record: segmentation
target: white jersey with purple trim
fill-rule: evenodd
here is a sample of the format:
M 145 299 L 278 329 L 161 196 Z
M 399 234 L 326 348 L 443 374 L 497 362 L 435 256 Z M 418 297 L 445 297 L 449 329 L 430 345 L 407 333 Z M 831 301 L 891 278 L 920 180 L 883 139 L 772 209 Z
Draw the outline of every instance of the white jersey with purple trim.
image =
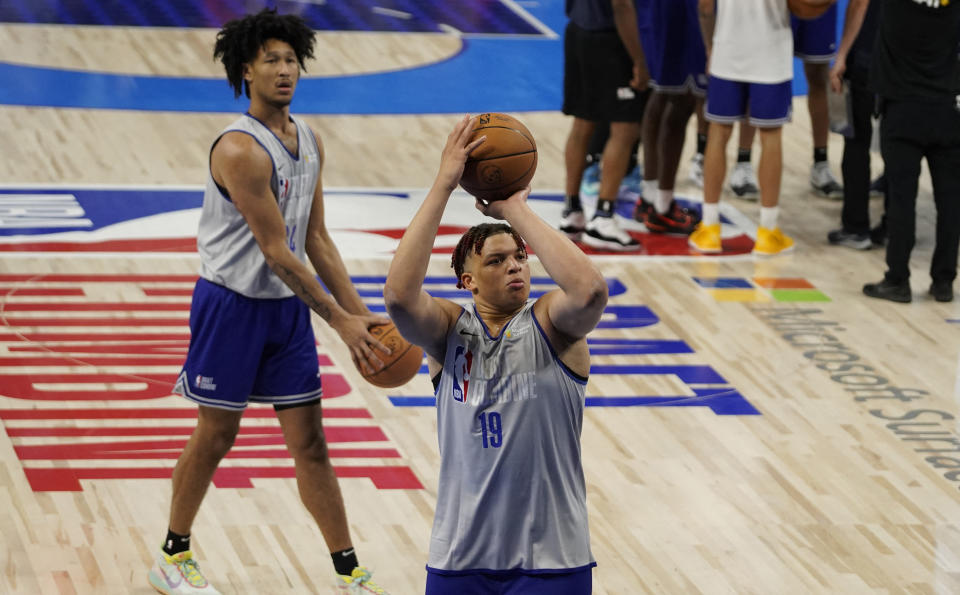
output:
M 718 0 L 712 50 L 709 67 L 710 74 L 719 78 L 732 81 L 769 84 L 781 83 L 793 79 L 793 42 L 790 15 L 786 0 Z
M 207 171 L 208 175 L 198 232 L 198 249 L 201 259 L 201 277 L 248 297 L 257 298 L 282 298 L 292 296 L 293 292 L 269 267 L 244 217 Z M 298 154 L 294 156 L 270 129 L 249 114 L 245 114 L 222 131 L 214 146 L 226 132 L 236 131 L 251 135 L 269 154 L 274 166 L 270 186 L 285 221 L 288 246 L 301 261 L 305 260 L 304 245 L 315 189 L 319 179 L 319 150 L 311 129 L 299 119 L 291 117 L 297 128 L 298 140 Z
M 462 312 L 447 338 L 445 360 L 436 392 L 439 446 L 441 457 L 437 505 L 430 544 L 428 570 L 442 574 L 457 574 L 480 570 L 512 571 L 521 574 L 589 568 L 595 564 L 590 548 L 585 486 L 580 447 L 586 380 L 573 373 L 557 358 L 534 315 L 532 300 L 503 328 L 499 336 L 493 338 L 473 308 Z

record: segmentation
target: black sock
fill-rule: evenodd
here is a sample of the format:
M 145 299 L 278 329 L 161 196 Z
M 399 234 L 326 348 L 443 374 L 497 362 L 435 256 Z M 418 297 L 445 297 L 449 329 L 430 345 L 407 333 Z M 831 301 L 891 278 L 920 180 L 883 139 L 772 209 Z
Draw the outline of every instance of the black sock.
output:
M 698 133 L 697 136 L 697 141 L 696 150 L 698 154 L 704 155 L 707 141 L 707 135 Z
M 565 202 L 564 215 L 568 214 L 573 211 L 582 211 L 582 207 L 580 199 L 579 194 L 573 195 L 566 195 Z
M 827 161 L 827 147 L 815 147 L 813 153 L 814 158 L 814 162 L 822 162 Z
M 171 556 L 181 552 L 188 551 L 190 548 L 190 535 L 180 535 L 169 530 L 162 549 L 165 553 Z
M 615 199 L 607 199 L 599 198 L 598 201 L 595 217 L 613 217 Z
M 348 549 L 331 553 L 332 558 L 336 573 L 340 575 L 351 575 L 353 569 L 359 565 L 354 547 Z
M 744 162 L 750 163 L 751 159 L 751 148 L 738 148 L 738 152 L 737 163 Z

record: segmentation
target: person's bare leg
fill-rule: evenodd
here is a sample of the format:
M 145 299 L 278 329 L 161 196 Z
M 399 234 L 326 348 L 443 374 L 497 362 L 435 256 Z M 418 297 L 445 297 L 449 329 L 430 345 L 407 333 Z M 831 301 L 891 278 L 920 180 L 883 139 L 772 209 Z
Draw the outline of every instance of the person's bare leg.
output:
M 642 147 L 643 155 L 643 171 L 645 180 L 657 180 L 660 172 L 660 148 L 659 143 L 661 122 L 665 105 L 665 98 L 663 94 L 653 90 L 646 105 L 642 121 L 642 131 L 641 136 L 644 140 Z
M 778 207 L 782 171 L 782 126 L 774 128 L 760 128 L 760 135 L 761 153 L 758 171 L 758 181 L 760 189 L 761 207 Z
M 748 123 L 747 121 L 741 121 L 739 131 L 738 149 L 743 150 L 750 150 L 752 146 L 755 136 L 756 128 Z
M 826 147 L 828 142 L 829 126 L 829 120 L 827 96 L 827 90 L 829 71 L 829 64 L 812 63 L 804 63 L 804 69 L 808 86 L 807 102 L 811 125 L 813 144 L 814 148 Z
M 573 196 L 579 194 L 583 173 L 586 167 L 586 160 L 591 136 L 595 127 L 595 122 L 578 118 L 574 118 L 573 124 L 567 138 L 565 148 L 565 160 L 566 172 L 565 191 L 567 196 Z
M 718 204 L 720 197 L 726 169 L 726 147 L 732 133 L 732 124 L 724 124 L 710 121 L 704 164 L 704 202 L 710 204 Z
M 320 403 L 276 411 L 289 452 L 294 460 L 298 490 L 302 501 L 321 531 L 329 552 L 338 552 L 352 547 L 345 507 L 337 478 L 329 458 L 328 449 L 323 430 L 321 405 Z
M 663 113 L 659 139 L 660 153 L 660 165 L 659 186 L 661 190 L 674 190 L 677 172 L 685 140 L 687 123 L 694 110 L 695 100 L 692 94 L 675 94 L 667 97 L 666 103 Z
M 188 536 L 197 513 L 219 463 L 232 447 L 238 431 L 243 411 L 227 410 L 204 406 L 199 406 L 197 426 L 189 439 L 174 468 L 172 479 L 173 491 L 170 516 L 169 529 L 175 533 Z
M 624 177 L 633 147 L 640 135 L 640 124 L 635 122 L 610 122 L 610 137 L 604 149 L 601 161 L 600 184 L 599 198 L 607 200 L 615 200 L 618 194 L 620 185 Z

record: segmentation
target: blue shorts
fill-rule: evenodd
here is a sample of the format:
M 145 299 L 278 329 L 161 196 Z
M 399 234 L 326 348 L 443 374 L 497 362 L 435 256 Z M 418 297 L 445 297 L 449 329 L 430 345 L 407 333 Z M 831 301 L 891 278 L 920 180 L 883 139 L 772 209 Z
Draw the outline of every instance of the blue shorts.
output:
M 706 64 L 706 52 L 699 24 L 697 0 L 647 0 L 638 4 L 648 13 L 642 18 L 638 17 L 638 22 L 643 23 L 643 29 L 640 33 L 647 64 L 651 75 L 651 86 L 659 92 L 671 94 L 683 94 L 692 92 L 702 97 L 706 93 L 707 79 L 705 74 Z
M 247 297 L 201 278 L 197 281 L 193 295 L 189 322 L 191 335 L 187 358 L 173 391 L 199 404 L 225 409 L 244 410 L 248 402 L 270 403 L 279 406 L 295 405 L 315 401 L 322 395 L 315 338 L 311 324 L 309 308 L 296 296 L 278 299 L 256 299 Z
M 461 575 L 443 575 L 428 571 L 425 594 L 430 595 L 590 595 L 592 591 L 592 567 L 570 573 L 525 575 L 518 575 L 514 573 L 481 573 Z
M 794 44 L 794 55 L 806 63 L 829 63 L 836 55 L 837 4 L 833 3 L 823 15 L 811 20 L 803 20 L 791 15 L 791 22 Z
M 778 127 L 790 121 L 792 113 L 792 81 L 788 80 L 781 83 L 770 84 L 739 82 L 718 78 L 711 75 L 709 79 L 709 88 L 705 115 L 708 121 L 729 124 L 743 120 L 749 116 L 749 123 L 754 126 L 764 128 Z

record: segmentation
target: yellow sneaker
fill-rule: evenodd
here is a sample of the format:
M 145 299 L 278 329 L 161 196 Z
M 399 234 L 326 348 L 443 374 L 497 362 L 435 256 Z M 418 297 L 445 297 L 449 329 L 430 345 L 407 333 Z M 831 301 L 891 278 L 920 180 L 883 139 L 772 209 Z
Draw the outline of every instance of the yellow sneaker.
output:
M 757 236 L 753 250 L 753 253 L 759 255 L 774 255 L 788 252 L 794 248 L 794 243 L 792 239 L 784 234 L 779 227 L 772 229 L 762 227 L 758 227 L 757 232 Z
M 342 591 L 350 593 L 369 593 L 377 595 L 389 595 L 387 591 L 372 581 L 371 577 L 372 575 L 371 571 L 364 567 L 355 567 L 350 575 L 338 575 L 337 586 Z
M 702 253 L 718 253 L 722 252 L 721 237 L 721 226 L 719 223 L 708 225 L 700 222 L 688 238 L 688 242 L 689 246 Z

